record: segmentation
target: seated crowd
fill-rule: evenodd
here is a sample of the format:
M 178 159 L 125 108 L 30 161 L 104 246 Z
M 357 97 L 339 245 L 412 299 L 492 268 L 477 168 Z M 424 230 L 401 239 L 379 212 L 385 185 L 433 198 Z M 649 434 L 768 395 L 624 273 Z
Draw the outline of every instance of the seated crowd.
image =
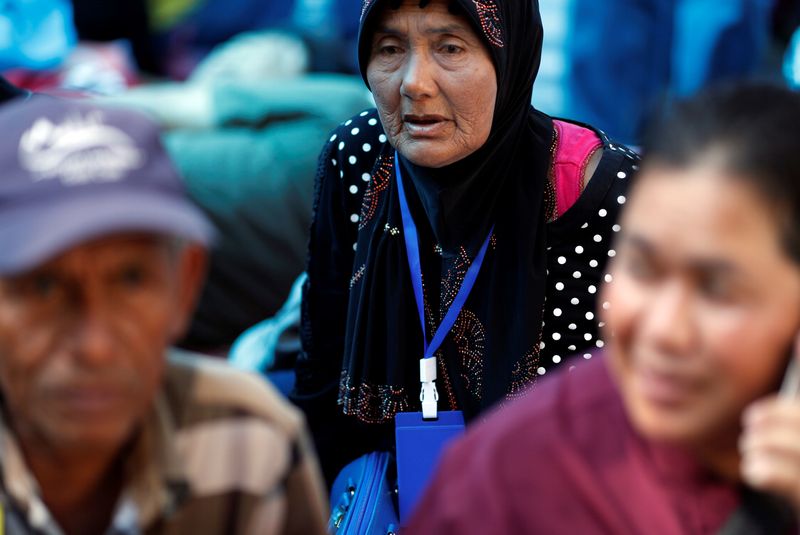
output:
M 395 452 L 395 420 L 419 411 L 424 421 L 457 414 L 468 430 L 443 449 L 441 460 L 412 514 L 367 533 L 651 534 L 797 533 L 800 508 L 800 337 L 800 94 L 777 86 L 753 84 L 718 88 L 667 109 L 638 155 L 593 126 L 549 117 L 530 105 L 542 51 L 542 23 L 537 0 L 364 0 L 356 46 L 360 73 L 377 106 L 344 121 L 323 143 L 316 179 L 294 388 L 286 400 L 266 379 L 174 346 L 188 330 L 203 285 L 217 230 L 190 199 L 151 119 L 124 108 L 21 92 L 0 84 L 0 252 L 0 534 L 96 535 L 337 533 L 343 515 L 371 515 L 375 511 L 348 503 L 361 482 L 349 480 L 345 506 L 330 518 L 327 491 L 343 468 L 368 452 Z

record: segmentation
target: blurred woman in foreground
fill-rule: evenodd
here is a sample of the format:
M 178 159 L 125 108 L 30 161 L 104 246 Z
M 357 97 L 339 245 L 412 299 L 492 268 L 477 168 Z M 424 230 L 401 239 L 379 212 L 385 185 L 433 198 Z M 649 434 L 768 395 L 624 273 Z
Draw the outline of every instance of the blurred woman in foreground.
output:
M 800 399 L 791 394 L 777 395 L 794 353 L 800 321 L 800 95 L 779 88 L 754 86 L 711 93 L 677 107 L 669 114 L 646 151 L 646 160 L 623 215 L 622 228 L 603 295 L 606 336 L 605 358 L 589 360 L 539 386 L 537 394 L 514 404 L 474 428 L 448 454 L 412 525 L 411 533 L 459 533 L 634 534 L 791 533 L 800 504 Z

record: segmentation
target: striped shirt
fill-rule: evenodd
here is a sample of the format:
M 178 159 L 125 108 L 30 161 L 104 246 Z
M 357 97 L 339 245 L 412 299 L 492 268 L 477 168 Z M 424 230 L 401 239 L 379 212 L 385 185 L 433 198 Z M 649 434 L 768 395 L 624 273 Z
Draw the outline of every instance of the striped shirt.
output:
M 190 534 L 194 535 L 279 534 L 312 534 L 325 532 L 327 506 L 318 468 L 301 413 L 292 407 L 268 384 L 257 376 L 233 369 L 221 362 L 174 351 L 168 355 L 164 385 L 125 462 L 129 477 L 118 501 L 107 535 Z M 0 535 L 11 534 L 64 535 L 44 504 L 36 481 L 26 465 L 18 444 L 6 423 L 0 420 Z

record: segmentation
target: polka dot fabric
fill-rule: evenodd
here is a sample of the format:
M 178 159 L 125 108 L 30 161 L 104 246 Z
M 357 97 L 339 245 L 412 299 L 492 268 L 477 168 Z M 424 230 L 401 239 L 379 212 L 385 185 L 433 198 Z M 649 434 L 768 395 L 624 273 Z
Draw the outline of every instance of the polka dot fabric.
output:
M 575 204 L 559 218 L 548 225 L 548 268 L 546 297 L 540 348 L 539 375 L 543 375 L 572 357 L 591 358 L 591 351 L 604 346 L 605 342 L 599 334 L 599 311 L 604 304 L 598 302 L 601 285 L 608 283 L 604 279 L 608 261 L 615 256 L 614 239 L 621 229 L 618 220 L 631 180 L 638 168 L 639 156 L 626 148 L 610 142 L 602 132 L 597 132 L 604 145 L 603 156 L 596 172 Z
M 354 249 L 357 238 L 357 233 L 362 216 L 362 208 L 364 204 L 364 194 L 375 181 L 373 176 L 377 171 L 377 159 L 383 145 L 388 142 L 378 118 L 377 111 L 374 109 L 363 112 L 341 124 L 329 139 L 327 161 L 329 176 L 339 175 L 342 181 L 341 189 L 348 193 L 343 199 L 343 208 L 351 225 L 352 245 Z

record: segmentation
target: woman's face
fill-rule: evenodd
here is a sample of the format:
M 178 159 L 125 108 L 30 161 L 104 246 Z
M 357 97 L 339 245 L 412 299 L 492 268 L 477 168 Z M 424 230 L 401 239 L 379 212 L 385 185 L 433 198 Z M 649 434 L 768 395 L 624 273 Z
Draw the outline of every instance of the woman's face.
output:
M 783 252 L 775 212 L 751 188 L 708 165 L 688 170 L 654 167 L 644 172 L 624 214 L 615 258 L 610 269 L 613 280 L 603 289 L 609 360 L 634 427 L 650 438 L 700 448 L 716 444 L 734 446 L 742 411 L 750 402 L 774 390 L 783 374 L 790 346 L 800 325 L 800 268 Z
M 367 75 L 386 134 L 393 147 L 411 162 L 424 167 L 438 168 L 461 160 L 482 146 L 488 138 L 491 128 L 497 90 L 495 69 L 488 51 L 465 18 L 449 13 L 446 0 L 435 0 L 423 9 L 418 7 L 418 0 L 405 0 L 397 10 L 385 9 L 376 27 Z

